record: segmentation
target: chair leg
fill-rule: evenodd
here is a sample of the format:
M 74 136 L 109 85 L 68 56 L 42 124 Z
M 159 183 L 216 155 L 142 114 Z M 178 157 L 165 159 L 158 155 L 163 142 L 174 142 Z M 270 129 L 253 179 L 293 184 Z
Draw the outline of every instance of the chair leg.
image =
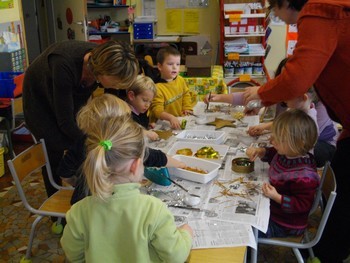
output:
M 304 263 L 304 260 L 298 248 L 292 248 L 294 254 L 297 259 L 298 263 Z
M 12 141 L 11 134 L 11 125 L 9 120 L 7 119 L 5 119 L 6 133 L 7 140 L 8 146 L 8 148 L 11 160 L 13 157 L 14 159 L 15 154 L 14 153 Z
M 32 224 L 29 240 L 29 241 L 26 253 L 26 257 L 28 260 L 31 256 L 31 252 L 33 243 L 33 239 L 34 239 L 36 225 L 40 222 L 43 217 L 44 216 L 38 216 L 34 221 Z

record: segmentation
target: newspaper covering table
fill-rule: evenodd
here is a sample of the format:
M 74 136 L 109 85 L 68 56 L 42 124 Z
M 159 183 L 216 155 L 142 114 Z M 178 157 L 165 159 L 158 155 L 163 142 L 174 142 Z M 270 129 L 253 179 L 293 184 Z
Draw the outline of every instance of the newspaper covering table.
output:
M 247 116 L 241 121 L 248 123 L 248 127 L 230 128 L 226 127 L 220 129 L 226 132 L 226 139 L 225 144 L 230 146 L 228 153 L 216 178 L 205 185 L 175 177 L 171 178 L 186 188 L 189 192 L 200 196 L 200 203 L 192 208 L 184 205 L 183 200 L 187 193 L 179 189 L 176 185 L 164 186 L 153 184 L 148 188 L 148 193 L 158 197 L 167 203 L 175 218 L 177 225 L 187 223 L 194 229 L 194 238 L 193 249 L 222 247 L 249 246 L 256 249 L 256 240 L 252 230 L 252 226 L 266 233 L 269 219 L 269 199 L 262 195 L 261 189 L 262 183 L 268 180 L 267 174 L 268 164 L 263 163 L 259 160 L 255 161 L 255 168 L 254 172 L 247 174 L 236 173 L 231 170 L 231 163 L 233 158 L 244 156 L 247 145 L 240 142 L 240 135 L 245 134 L 249 126 L 257 124 L 260 116 Z M 186 116 L 187 124 L 185 129 L 194 130 L 215 130 L 214 126 L 196 124 L 196 116 Z M 168 139 L 150 143 L 149 147 L 161 149 L 166 153 L 176 141 L 175 135 Z M 199 102 L 193 112 L 198 116 L 204 114 L 205 104 Z M 230 114 L 219 112 L 214 114 L 205 114 L 211 118 L 232 118 Z M 155 129 L 169 129 L 169 123 L 160 121 Z M 268 136 L 262 136 L 253 142 L 267 141 Z

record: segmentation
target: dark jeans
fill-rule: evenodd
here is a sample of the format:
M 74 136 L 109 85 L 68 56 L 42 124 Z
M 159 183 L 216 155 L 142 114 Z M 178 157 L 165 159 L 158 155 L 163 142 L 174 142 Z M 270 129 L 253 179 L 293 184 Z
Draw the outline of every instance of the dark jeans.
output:
M 258 236 L 260 238 L 270 238 L 274 237 L 279 238 L 291 236 L 298 236 L 304 233 L 305 229 L 296 230 L 294 229 L 287 229 L 284 227 L 278 224 L 270 219 L 269 222 L 268 229 L 266 233 L 259 231 Z
M 315 255 L 320 259 L 322 263 L 335 263 L 340 262 L 348 256 L 350 252 L 350 164 L 350 138 L 346 138 L 338 142 L 335 154 L 331 164 L 335 174 L 337 185 L 337 195 L 326 226 L 320 241 L 314 248 Z

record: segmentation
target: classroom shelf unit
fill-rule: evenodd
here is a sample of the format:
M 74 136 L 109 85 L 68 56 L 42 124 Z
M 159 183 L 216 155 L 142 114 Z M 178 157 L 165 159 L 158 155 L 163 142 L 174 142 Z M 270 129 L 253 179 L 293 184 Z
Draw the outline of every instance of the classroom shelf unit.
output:
M 220 62 L 224 68 L 224 74 L 228 81 L 244 76 L 244 79 L 255 78 L 263 78 L 267 75 L 264 66 L 264 58 L 266 51 L 266 28 L 268 22 L 266 18 L 265 7 L 265 0 L 220 0 L 220 49 L 219 47 Z

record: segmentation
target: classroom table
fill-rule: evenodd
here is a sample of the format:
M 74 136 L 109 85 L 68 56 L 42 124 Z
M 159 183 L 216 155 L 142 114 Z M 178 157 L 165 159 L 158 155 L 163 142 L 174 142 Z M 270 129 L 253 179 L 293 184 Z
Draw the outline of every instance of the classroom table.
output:
M 186 263 L 190 263 L 213 262 L 227 263 L 238 262 L 236 263 L 246 262 L 247 246 L 237 246 L 235 247 L 224 247 L 214 248 L 196 249 L 192 249 L 189 257 Z M 150 143 L 150 148 L 159 148 L 155 145 L 161 145 L 160 149 L 167 153 L 169 150 L 176 141 L 176 138 L 173 136 L 168 139 L 169 143 L 167 144 L 157 143 Z M 187 116 L 183 118 L 187 119 L 188 126 L 185 128 L 190 130 L 198 128 L 199 125 L 195 124 L 194 121 L 197 118 L 194 116 Z M 201 109 L 205 108 L 204 102 L 198 102 L 193 113 L 202 115 Z M 252 248 L 251 257 L 251 262 L 253 263 L 257 261 L 257 256 L 256 251 Z M 228 134 L 236 128 L 223 128 Z M 166 125 L 166 122 L 160 122 L 161 129 L 169 129 L 163 126 Z M 210 126 L 201 126 L 206 128 L 213 131 L 214 127 Z M 252 228 L 255 236 L 257 233 L 256 229 Z M 178 131 L 172 131 L 176 134 Z M 257 116 L 257 121 L 260 118 Z M 230 160 L 232 160 L 232 155 Z
M 209 263 L 240 263 L 245 262 L 247 247 L 243 246 L 245 247 L 238 247 L 220 248 L 204 249 L 200 249 L 192 250 L 188 259 L 185 263 L 204 263 L 202 262 Z

